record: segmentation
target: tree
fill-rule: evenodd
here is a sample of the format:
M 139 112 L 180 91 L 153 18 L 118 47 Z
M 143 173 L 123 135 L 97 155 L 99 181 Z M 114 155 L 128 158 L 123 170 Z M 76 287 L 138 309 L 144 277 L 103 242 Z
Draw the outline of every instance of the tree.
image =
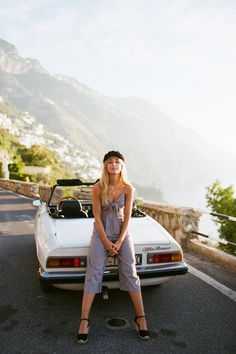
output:
M 29 148 L 27 148 L 24 146 L 19 147 L 17 152 L 21 157 L 22 161 L 28 166 L 41 166 L 43 167 L 55 165 L 57 161 L 57 155 L 51 151 L 50 151 L 44 146 L 34 145 Z
M 25 176 L 23 175 L 24 163 L 16 156 L 13 157 L 13 162 L 8 165 L 9 172 L 10 176 L 10 179 L 23 180 L 25 180 Z
M 214 183 L 206 188 L 207 192 L 206 195 L 207 205 L 211 208 L 213 212 L 230 216 L 236 216 L 236 199 L 234 196 L 234 191 L 233 186 L 229 186 L 225 188 L 222 187 L 219 180 L 216 180 Z M 236 222 L 221 218 L 222 217 L 217 217 L 218 222 L 216 222 L 218 226 L 218 230 L 221 238 L 231 242 L 236 243 Z M 230 253 L 235 254 L 236 250 L 236 247 L 228 245 L 221 245 L 218 247 Z

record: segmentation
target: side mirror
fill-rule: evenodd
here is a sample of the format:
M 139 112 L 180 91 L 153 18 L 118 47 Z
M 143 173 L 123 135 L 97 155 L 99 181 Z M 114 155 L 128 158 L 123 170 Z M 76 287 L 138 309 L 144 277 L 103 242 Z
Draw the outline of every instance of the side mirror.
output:
M 39 207 L 42 205 L 42 204 L 40 200 L 34 200 L 32 204 L 34 205 L 32 206 Z

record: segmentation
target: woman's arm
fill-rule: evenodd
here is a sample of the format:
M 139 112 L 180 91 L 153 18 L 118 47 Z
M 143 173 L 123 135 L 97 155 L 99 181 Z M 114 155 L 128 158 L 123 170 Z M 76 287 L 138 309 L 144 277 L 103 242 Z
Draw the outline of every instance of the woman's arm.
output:
M 103 224 L 101 218 L 101 187 L 99 182 L 94 185 L 93 190 L 92 201 L 93 199 L 93 213 L 94 215 L 96 228 L 103 243 L 107 251 L 111 253 L 117 253 L 114 247 L 115 245 L 108 239 L 104 229 Z
M 124 220 L 122 224 L 121 231 L 118 239 L 115 243 L 115 244 L 117 248 L 117 252 L 120 249 L 125 238 L 127 233 L 130 220 L 132 212 L 133 200 L 133 189 L 131 185 L 127 185 L 125 188 L 125 193 L 126 199 L 125 197 L 124 216 Z

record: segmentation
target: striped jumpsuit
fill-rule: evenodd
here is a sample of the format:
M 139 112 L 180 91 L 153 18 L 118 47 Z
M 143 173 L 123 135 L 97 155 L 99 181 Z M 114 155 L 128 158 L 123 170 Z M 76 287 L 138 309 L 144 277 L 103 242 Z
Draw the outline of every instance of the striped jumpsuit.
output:
M 93 231 L 90 246 L 90 252 L 84 287 L 84 291 L 90 293 L 100 293 L 102 289 L 103 274 L 108 253 L 101 239 L 94 223 Z M 133 241 L 128 231 L 124 240 L 118 255 L 117 254 L 118 261 L 119 275 L 120 289 L 127 291 L 140 291 L 140 281 L 136 271 L 135 260 L 135 255 Z M 124 213 L 125 193 L 123 192 L 114 203 L 110 201 L 106 205 L 102 206 L 101 215 L 102 222 L 107 236 L 110 241 L 114 242 L 118 239 L 124 217 Z

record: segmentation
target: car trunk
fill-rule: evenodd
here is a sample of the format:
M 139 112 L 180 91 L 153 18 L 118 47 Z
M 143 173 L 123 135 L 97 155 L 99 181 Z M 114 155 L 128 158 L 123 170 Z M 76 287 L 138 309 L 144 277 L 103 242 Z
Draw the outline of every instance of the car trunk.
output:
M 85 247 L 89 245 L 92 233 L 94 219 L 87 218 L 83 219 L 56 219 L 56 228 L 57 236 L 59 247 L 64 248 Z
M 136 245 L 149 245 L 153 244 L 164 245 L 169 245 L 170 241 L 168 236 L 168 232 L 159 224 L 148 217 L 144 217 L 146 218 L 132 218 L 130 224 L 129 229 L 134 241 L 135 246 Z
M 93 227 L 94 219 L 80 219 L 78 223 L 78 219 L 62 219 L 64 220 L 57 219 L 56 222 L 57 237 L 60 249 L 61 248 L 87 247 L 90 243 Z M 134 241 L 134 245 L 149 245 L 151 244 L 166 245 L 170 244 L 167 231 L 163 228 L 157 223 L 147 217 L 142 218 L 132 218 L 130 224 L 129 229 Z

